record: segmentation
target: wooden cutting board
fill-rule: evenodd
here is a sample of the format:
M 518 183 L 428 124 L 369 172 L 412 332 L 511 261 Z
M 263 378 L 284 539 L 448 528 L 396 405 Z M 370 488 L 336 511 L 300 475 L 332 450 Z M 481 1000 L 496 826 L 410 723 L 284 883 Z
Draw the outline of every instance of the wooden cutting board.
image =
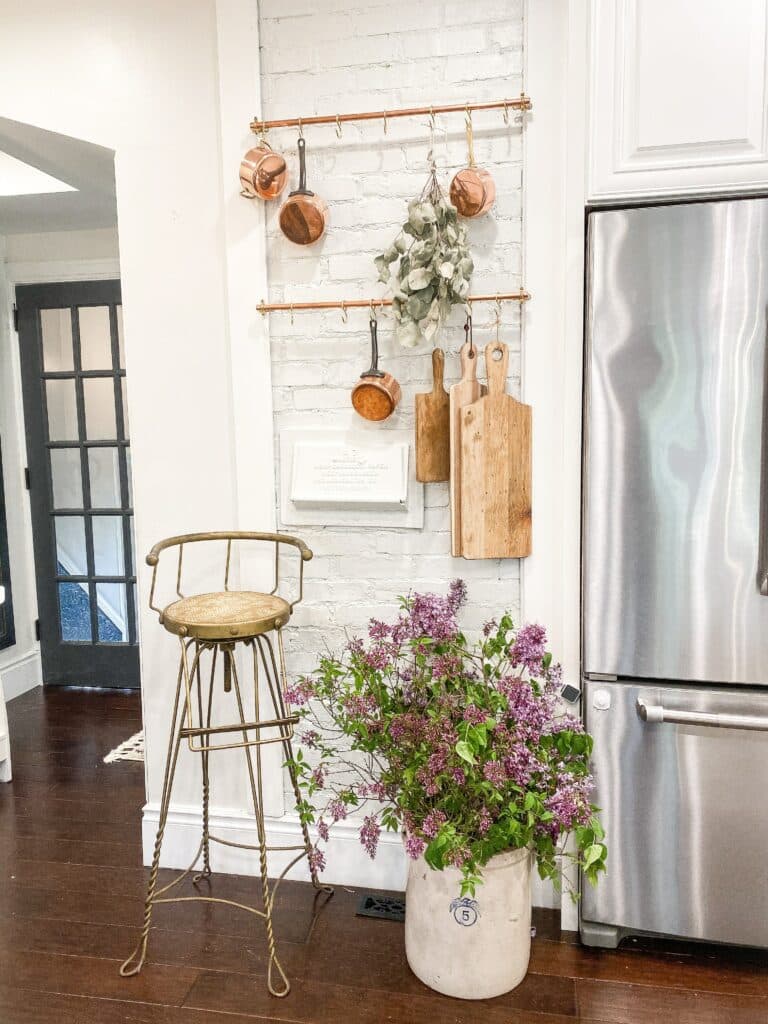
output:
M 485 348 L 488 394 L 462 409 L 460 425 L 461 552 L 465 558 L 507 558 L 528 556 L 531 551 L 531 408 L 505 393 L 509 356 L 507 346 L 500 342 L 493 342 Z
M 465 406 L 476 401 L 485 393 L 486 387 L 477 380 L 477 360 L 478 350 L 467 340 L 460 350 L 461 372 L 461 379 L 449 389 L 450 475 L 451 552 L 454 557 L 461 556 L 461 501 L 460 496 L 461 474 L 460 466 L 461 458 L 460 432 L 461 412 Z
M 428 393 L 417 394 L 415 400 L 416 428 L 416 479 L 422 482 L 434 482 L 448 480 L 450 471 L 449 448 L 449 397 L 444 387 L 444 351 L 436 347 L 432 353 L 433 381 L 433 390 Z

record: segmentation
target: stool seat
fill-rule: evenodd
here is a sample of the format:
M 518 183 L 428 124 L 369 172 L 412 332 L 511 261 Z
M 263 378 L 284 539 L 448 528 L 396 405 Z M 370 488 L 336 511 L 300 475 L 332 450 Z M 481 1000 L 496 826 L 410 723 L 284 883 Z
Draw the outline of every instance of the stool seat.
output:
M 166 629 L 174 634 L 208 640 L 222 640 L 257 636 L 285 625 L 290 618 L 291 608 L 288 602 L 275 595 L 246 591 L 225 591 L 190 596 L 175 602 L 165 608 L 162 613 L 162 623 Z

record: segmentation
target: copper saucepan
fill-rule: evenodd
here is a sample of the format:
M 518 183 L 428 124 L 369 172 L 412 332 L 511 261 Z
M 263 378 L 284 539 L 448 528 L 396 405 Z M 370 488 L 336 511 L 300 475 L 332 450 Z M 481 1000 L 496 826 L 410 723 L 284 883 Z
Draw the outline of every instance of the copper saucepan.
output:
M 496 196 L 495 182 L 487 170 L 476 165 L 474 155 L 471 113 L 467 111 L 466 132 L 468 155 L 468 166 L 457 172 L 451 182 L 449 193 L 451 201 L 460 215 L 466 218 L 473 218 L 483 215 L 491 208 Z
M 401 387 L 392 375 L 378 369 L 377 321 L 373 316 L 370 322 L 372 360 L 371 367 L 361 375 L 360 379 L 354 387 L 351 395 L 353 407 L 363 418 L 373 421 L 383 421 L 393 412 L 401 397 Z
M 288 181 L 288 173 L 285 159 L 271 148 L 264 140 L 258 146 L 249 150 L 242 159 L 240 166 L 240 180 L 242 187 L 241 194 L 249 198 L 274 199 L 282 193 Z
M 306 144 L 303 137 L 299 137 L 298 146 L 300 169 L 299 188 L 291 192 L 280 210 L 279 221 L 282 232 L 291 241 L 300 245 L 309 245 L 319 240 L 325 232 L 328 213 L 328 207 L 324 200 L 306 188 Z

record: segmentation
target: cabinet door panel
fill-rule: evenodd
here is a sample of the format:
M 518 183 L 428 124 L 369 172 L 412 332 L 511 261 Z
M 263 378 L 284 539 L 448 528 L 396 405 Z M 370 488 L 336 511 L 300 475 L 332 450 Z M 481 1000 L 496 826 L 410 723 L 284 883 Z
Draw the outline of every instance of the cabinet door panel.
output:
M 588 192 L 591 200 L 625 196 L 708 192 L 762 187 L 768 184 L 768 106 L 766 42 L 766 4 L 761 0 L 663 0 L 592 0 L 590 40 L 590 158 Z

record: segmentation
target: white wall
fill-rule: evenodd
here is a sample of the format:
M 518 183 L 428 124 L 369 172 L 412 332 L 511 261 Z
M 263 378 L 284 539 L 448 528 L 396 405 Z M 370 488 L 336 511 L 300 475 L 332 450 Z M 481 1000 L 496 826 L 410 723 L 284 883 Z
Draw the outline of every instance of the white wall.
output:
M 225 195 L 222 182 L 216 4 L 205 0 L 104 4 L 98 0 L 75 4 L 32 0 L 20 15 L 16 4 L 0 0 L 0 114 L 114 149 L 134 471 L 137 549 L 142 556 L 158 538 L 187 530 L 237 526 L 225 253 Z M 146 609 L 146 566 L 140 573 L 143 696 L 147 738 L 147 788 L 149 802 L 158 801 L 177 646 Z M 177 798 L 183 803 L 197 799 L 196 777 L 190 759 L 183 759 Z M 225 805 L 246 806 L 238 772 L 222 798 Z M 245 437 L 248 458 L 256 464 L 257 444 Z

